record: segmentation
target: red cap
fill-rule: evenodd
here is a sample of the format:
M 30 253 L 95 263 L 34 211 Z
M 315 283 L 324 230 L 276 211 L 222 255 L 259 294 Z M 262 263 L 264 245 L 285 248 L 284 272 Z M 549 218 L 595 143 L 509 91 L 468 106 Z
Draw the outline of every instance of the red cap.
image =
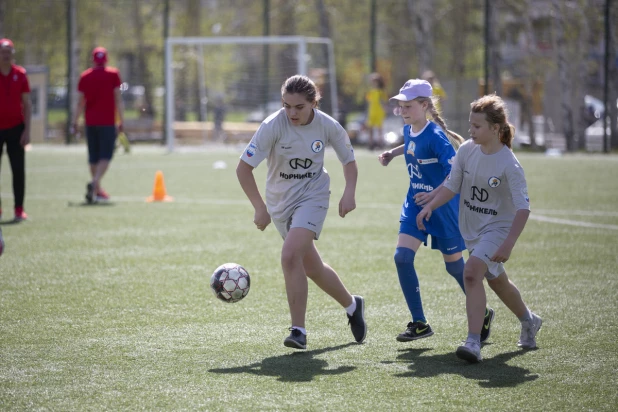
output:
M 0 38 L 0 47 L 10 47 L 11 49 L 15 49 L 14 48 L 13 42 L 10 39 L 6 38 L 2 38 L 1 40 Z
M 107 50 L 103 47 L 97 47 L 93 50 L 92 54 L 93 62 L 97 65 L 104 65 L 107 61 Z

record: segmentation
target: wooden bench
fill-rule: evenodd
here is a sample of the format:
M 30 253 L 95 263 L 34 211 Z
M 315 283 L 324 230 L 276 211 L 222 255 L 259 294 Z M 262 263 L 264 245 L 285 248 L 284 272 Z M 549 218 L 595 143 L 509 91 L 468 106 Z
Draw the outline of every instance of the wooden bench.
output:
M 130 119 L 125 119 L 123 126 L 128 139 L 132 142 L 145 141 L 161 140 L 163 135 L 160 122 L 156 122 L 153 118 L 144 117 L 146 118 Z
M 222 135 L 219 139 L 215 139 L 214 126 L 213 122 L 174 122 L 175 138 L 185 140 L 199 142 L 210 141 L 214 141 L 218 140 L 225 143 L 249 142 L 261 124 L 258 123 L 223 122 L 222 127 L 223 130 Z

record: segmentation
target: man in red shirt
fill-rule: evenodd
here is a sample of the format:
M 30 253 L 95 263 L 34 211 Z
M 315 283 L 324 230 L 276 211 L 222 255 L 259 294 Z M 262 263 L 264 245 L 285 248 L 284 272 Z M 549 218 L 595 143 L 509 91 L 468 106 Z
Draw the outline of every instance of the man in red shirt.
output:
M 0 158 L 5 142 L 12 172 L 12 180 L 14 200 L 15 221 L 19 222 L 28 218 L 23 208 L 25 191 L 25 147 L 30 141 L 30 128 L 31 110 L 30 89 L 25 69 L 13 63 L 14 47 L 11 40 L 4 38 L 0 40 Z M 0 217 L 2 212 L 0 207 Z
M 92 203 L 103 200 L 109 200 L 109 195 L 101 188 L 100 181 L 107 170 L 113 155 L 117 133 L 122 131 L 123 119 L 123 108 L 120 89 L 121 81 L 117 68 L 106 67 L 107 59 L 107 50 L 102 47 L 96 47 L 92 52 L 93 67 L 83 72 L 78 84 L 79 100 L 72 127 L 75 131 L 77 127 L 77 123 L 81 112 L 85 110 L 85 125 L 88 147 L 90 171 L 92 181 L 87 184 L 86 201 Z M 116 114 L 118 114 L 119 123 L 116 128 Z

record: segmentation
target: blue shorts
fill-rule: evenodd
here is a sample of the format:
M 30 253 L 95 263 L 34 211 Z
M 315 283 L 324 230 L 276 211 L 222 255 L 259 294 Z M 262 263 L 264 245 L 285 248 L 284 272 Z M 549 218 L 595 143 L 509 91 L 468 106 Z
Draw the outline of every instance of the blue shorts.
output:
M 431 249 L 439 250 L 446 255 L 451 255 L 466 250 L 465 242 L 461 236 L 449 238 L 437 237 L 431 234 Z M 411 236 L 420 240 L 427 246 L 428 233 L 420 230 L 416 225 L 415 222 L 404 221 L 400 223 L 400 228 L 399 233 L 402 233 Z
M 88 145 L 89 163 L 91 164 L 95 164 L 102 160 L 111 160 L 113 155 L 116 139 L 116 127 L 112 125 L 113 126 L 86 126 L 86 133 Z

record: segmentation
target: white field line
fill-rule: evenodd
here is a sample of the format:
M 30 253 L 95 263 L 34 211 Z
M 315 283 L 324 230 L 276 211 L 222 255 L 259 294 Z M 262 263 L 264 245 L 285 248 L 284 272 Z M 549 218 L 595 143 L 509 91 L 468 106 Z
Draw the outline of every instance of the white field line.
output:
M 618 225 L 594 223 L 574 220 L 557 218 L 543 215 L 544 214 L 593 216 L 606 216 L 611 217 L 618 216 L 618 212 L 601 212 L 577 210 L 578 211 L 560 210 L 541 210 L 541 214 L 531 213 L 529 219 L 547 223 L 551 223 L 570 226 L 604 229 L 614 230 L 618 230 Z M 174 202 L 186 204 L 227 205 L 250 206 L 248 200 L 240 200 L 205 198 L 198 199 L 190 198 L 174 198 Z M 42 200 L 55 200 L 82 201 L 81 197 L 76 195 L 46 195 L 28 194 L 27 197 L 31 199 Z M 399 209 L 402 205 L 385 203 L 367 203 L 357 206 L 362 209 Z M 112 200 L 115 202 L 125 203 L 144 202 L 147 196 L 114 196 Z M 4 192 L 0 194 L 4 198 L 12 196 L 12 193 Z
M 574 210 L 548 210 L 540 209 L 535 211 L 535 213 L 543 214 L 556 215 L 586 216 L 594 216 L 617 217 L 618 215 L 618 211 L 596 211 Z
M 531 214 L 529 218 L 533 220 L 541 221 L 542 222 L 559 224 L 573 226 L 592 228 L 607 229 L 614 230 L 618 230 L 618 225 L 604 224 L 585 222 L 566 219 L 557 218 L 546 216 L 541 215 Z

